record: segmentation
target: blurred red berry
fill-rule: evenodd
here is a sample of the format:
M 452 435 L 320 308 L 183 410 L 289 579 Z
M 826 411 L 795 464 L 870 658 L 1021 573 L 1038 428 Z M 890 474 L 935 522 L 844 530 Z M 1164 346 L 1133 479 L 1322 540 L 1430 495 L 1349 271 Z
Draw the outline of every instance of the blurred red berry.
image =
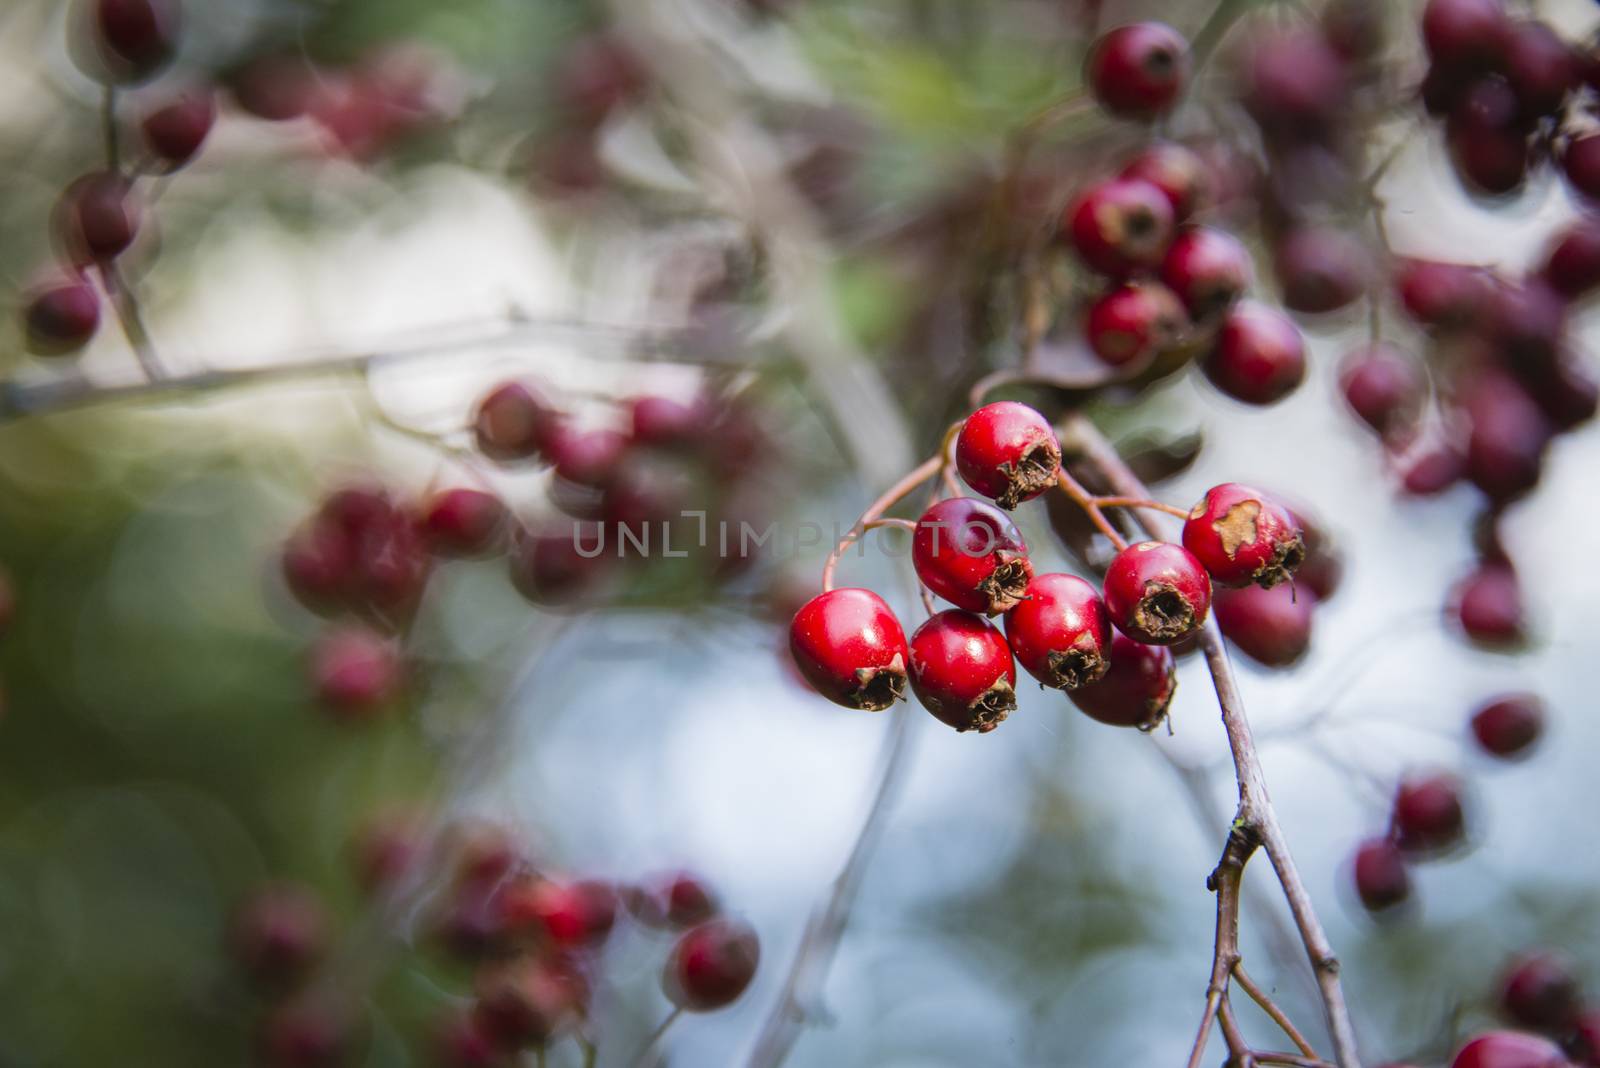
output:
M 1494 648 L 1515 647 L 1525 640 L 1525 621 L 1520 584 L 1512 568 L 1502 563 L 1485 562 L 1471 572 L 1455 587 L 1452 599 L 1456 618 L 1465 634 L 1476 643 Z
M 402 668 L 398 651 L 390 640 L 368 630 L 345 628 L 328 632 L 319 638 L 312 652 L 311 676 L 314 688 L 319 699 L 333 716 L 342 722 L 361 722 L 369 720 L 383 709 L 398 693 L 402 682 Z
M 1249 253 L 1237 239 L 1224 231 L 1209 227 L 1191 227 L 1180 232 L 1167 251 L 1160 268 L 1162 280 L 1182 302 L 1196 323 L 1210 323 L 1232 306 L 1249 287 L 1253 274 Z
M 55 211 L 56 228 L 68 256 L 76 263 L 85 264 L 114 260 L 132 245 L 139 232 L 141 220 L 140 206 L 128 180 L 120 175 L 101 172 L 80 177 L 61 195 Z
M 1186 88 L 1190 70 L 1188 42 L 1173 28 L 1161 22 L 1141 22 L 1117 27 L 1103 34 L 1093 45 L 1087 63 L 1085 81 L 1102 107 L 1113 115 L 1126 118 L 1151 119 L 1173 108 Z
M 231 946 L 240 966 L 253 981 L 265 987 L 282 988 L 293 984 L 305 976 L 326 951 L 329 931 L 328 916 L 321 902 L 308 887 L 286 883 L 260 888 L 238 907 L 231 924 Z
M 518 382 L 507 382 L 496 387 L 479 402 L 473 423 L 478 448 L 491 459 L 501 462 L 510 462 L 535 459 L 547 459 L 561 417 L 532 386 Z
M 181 167 L 196 155 L 210 133 L 216 119 L 215 94 L 209 86 L 188 88 L 161 106 L 147 113 L 141 124 L 145 144 L 153 155 L 172 168 Z
M 1281 313 L 1253 301 L 1242 301 L 1224 319 L 1213 348 L 1204 361 L 1203 368 L 1209 380 L 1222 392 L 1245 403 L 1263 405 L 1275 403 L 1299 386 L 1307 372 L 1304 341 L 1297 327 Z
M 435 493 L 424 505 L 421 518 L 421 529 L 430 549 L 443 555 L 469 557 L 492 552 L 501 547 L 509 519 L 505 504 L 495 494 L 470 488 L 452 488 Z
M 1442 774 L 1406 778 L 1398 787 L 1393 801 L 1391 827 L 1396 844 L 1407 853 L 1427 854 L 1447 850 L 1459 844 L 1465 836 L 1465 817 L 1460 785 L 1453 777 Z
M 1474 1038 L 1461 1048 L 1451 1063 L 1450 1068 L 1570 1068 L 1569 1063 L 1559 1048 L 1547 1040 L 1533 1035 L 1505 1031 L 1488 1033 Z
M 1153 283 L 1127 284 L 1114 288 L 1094 302 L 1087 313 L 1086 334 L 1090 348 L 1107 364 L 1117 368 L 1143 366 L 1160 354 L 1173 348 L 1181 339 L 1188 325 L 1185 309 L 1174 294 L 1164 286 Z
M 1358 896 L 1364 908 L 1375 913 L 1400 905 L 1410 897 L 1411 885 L 1404 854 L 1387 838 L 1375 838 L 1362 843 L 1355 853 L 1352 864 L 1352 874 Z
M 125 84 L 145 81 L 169 64 L 176 52 L 182 10 L 177 0 L 78 0 L 79 23 L 77 31 L 88 39 L 75 43 L 75 54 L 85 74 L 109 83 Z
M 1068 696 L 1077 708 L 1093 719 L 1112 726 L 1134 727 L 1144 731 L 1152 730 L 1164 720 L 1176 689 L 1175 661 L 1169 649 L 1138 642 L 1120 633 L 1115 633 L 1111 644 L 1110 669 L 1101 678 L 1068 691 Z
M 535 957 L 521 957 L 487 966 L 477 977 L 475 1017 L 478 1023 L 503 1049 L 516 1050 L 543 1044 L 575 1024 L 587 1000 L 587 990 L 580 977 L 558 963 Z
M 1481 706 L 1471 717 L 1471 730 L 1480 747 L 1491 756 L 1507 759 L 1524 756 L 1538 740 L 1543 731 L 1545 716 L 1543 703 L 1537 696 L 1530 694 L 1513 694 L 1497 698 Z
M 1301 659 L 1310 646 L 1317 596 L 1309 590 L 1297 588 L 1295 584 L 1286 583 L 1270 588 L 1250 586 L 1240 589 L 1221 589 L 1216 591 L 1213 610 L 1223 634 L 1242 652 L 1257 663 L 1270 668 L 1291 667 Z
M 1340 387 L 1345 400 L 1354 414 L 1380 436 L 1387 437 L 1410 430 L 1419 416 L 1425 399 L 1426 382 L 1416 361 L 1391 344 L 1378 342 L 1353 350 L 1346 356 L 1340 367 Z
M 1078 255 L 1090 269 L 1117 279 L 1137 270 L 1155 268 L 1161 261 L 1173 239 L 1174 221 L 1172 205 L 1160 188 L 1141 179 L 1115 178 L 1092 185 L 1069 204 L 1062 219 L 1063 235 L 1069 238 Z
M 29 351 L 39 356 L 65 356 L 81 351 L 96 334 L 100 321 L 100 296 L 91 282 L 81 278 L 65 278 L 33 291 L 22 310 L 25 338 Z
M 744 922 L 731 919 L 713 919 L 686 932 L 673 947 L 663 973 L 663 987 L 670 1000 L 683 1009 L 693 1012 L 713 1011 L 725 1007 L 739 998 L 749 986 L 759 965 L 760 947 L 756 932 Z
M 1577 979 L 1565 963 L 1550 953 L 1535 953 L 1520 957 L 1509 965 L 1502 978 L 1499 999 L 1501 1011 L 1515 1025 L 1543 1033 L 1562 1036 L 1572 1028 L 1581 1005 L 1581 992 Z
M 1145 147 L 1120 171 L 1120 177 L 1146 181 L 1161 191 L 1170 202 L 1175 223 L 1182 224 L 1213 199 L 1211 174 L 1207 164 L 1195 151 L 1173 142 L 1157 141 Z
M 1309 313 L 1331 312 L 1351 304 L 1366 291 L 1372 267 L 1368 252 L 1352 234 L 1328 228 L 1307 226 L 1293 229 L 1279 239 L 1275 252 L 1275 267 L 1286 306 L 1295 311 Z

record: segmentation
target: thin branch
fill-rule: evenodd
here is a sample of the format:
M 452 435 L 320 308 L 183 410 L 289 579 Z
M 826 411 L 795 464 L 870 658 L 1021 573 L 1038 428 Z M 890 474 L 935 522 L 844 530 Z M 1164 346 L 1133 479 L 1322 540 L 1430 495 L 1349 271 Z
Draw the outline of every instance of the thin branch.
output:
M 1187 1063 L 1188 1068 L 1200 1068 L 1212 1025 L 1229 1011 L 1227 1000 L 1230 980 L 1240 957 L 1238 940 L 1240 889 L 1245 866 L 1259 844 L 1250 828 L 1236 824 L 1228 836 L 1220 861 L 1206 883 L 1216 896 L 1216 924 L 1212 965 L 1201 1023 Z M 1230 1053 L 1240 1052 L 1231 1035 L 1229 1042 Z
M 1303 1035 L 1271 997 L 1250 978 L 1241 961 L 1236 961 L 1233 972 L 1233 979 L 1274 1022 L 1306 1057 L 1315 1059 L 1317 1055 L 1314 1049 Z
M 653 1068 L 661 1062 L 664 1042 L 673 1025 L 680 1019 L 684 1010 L 679 1006 L 672 1009 L 647 1039 L 641 1051 L 634 1061 L 634 1068 Z
M 1100 507 L 1100 501 L 1076 480 L 1063 465 L 1057 470 L 1057 484 L 1073 502 L 1081 508 L 1100 532 L 1109 539 L 1114 547 L 1119 551 L 1127 547 L 1127 542 L 1103 514 Z
M 823 593 L 832 590 L 836 567 L 845 550 L 878 522 L 883 513 L 937 474 L 942 462 L 940 457 L 936 456 L 925 461 L 892 486 L 873 502 L 867 508 L 834 548 L 823 565 L 821 583 Z
M 116 115 L 117 90 L 113 84 L 106 84 L 102 99 L 101 117 L 107 169 L 111 174 L 121 174 L 119 127 Z
M 165 381 L 168 376 L 156 352 L 145 324 L 136 298 L 115 264 L 109 260 L 100 265 L 100 272 L 106 292 L 115 310 L 122 328 L 148 383 Z

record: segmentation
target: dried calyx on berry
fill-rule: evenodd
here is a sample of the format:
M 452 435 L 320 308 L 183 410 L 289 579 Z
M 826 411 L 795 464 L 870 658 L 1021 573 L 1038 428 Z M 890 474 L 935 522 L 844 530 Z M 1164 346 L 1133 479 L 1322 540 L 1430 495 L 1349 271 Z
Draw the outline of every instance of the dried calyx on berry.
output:
M 962 609 L 992 616 L 1009 610 L 1022 596 L 1033 574 L 1026 546 L 1015 526 L 1004 513 L 986 503 L 966 498 L 950 498 L 933 505 L 919 520 L 913 537 L 912 558 L 918 578 L 934 593 Z
M 978 614 L 951 609 L 932 616 L 913 634 L 910 644 L 911 685 L 919 700 L 936 718 L 960 732 L 973 731 L 984 733 L 994 730 L 1016 707 L 1015 687 L 1016 675 L 1011 649 L 999 631 Z
M 1110 649 L 1110 668 L 1102 677 L 1068 692 L 1069 698 L 1078 709 L 1097 721 L 1114 726 L 1132 727 L 1148 732 L 1163 723 L 1176 690 L 1175 660 L 1170 649 L 1141 643 L 1119 633 L 1114 636 Z
M 1182 531 L 1183 546 L 1199 560 L 1214 581 L 1228 587 L 1242 587 L 1253 583 L 1268 589 L 1288 578 L 1305 558 L 1305 545 L 1297 523 L 1288 509 L 1261 492 L 1233 482 L 1212 487 L 1191 511 Z
M 1157 645 L 1172 645 L 1188 637 L 1202 626 L 1209 611 L 1212 593 L 1210 580 L 1200 561 L 1186 548 L 1168 542 L 1150 541 L 1133 544 L 1120 552 L 1107 570 L 1104 587 L 1105 601 L 1114 625 L 1136 641 Z
M 978 409 L 964 422 L 956 443 L 956 465 L 963 479 L 977 492 L 996 501 L 1001 508 L 1011 510 L 1024 501 L 1037 497 L 1055 483 L 1061 460 L 1061 447 L 1048 421 L 1038 411 L 1016 402 L 996 402 Z
M 1078 576 L 1056 573 L 1037 576 L 1029 583 L 1021 600 L 1005 615 L 1005 632 L 1017 661 L 1044 686 L 1072 690 L 1102 678 L 1111 667 L 1112 630 L 1109 616 L 1096 588 Z
M 902 627 L 887 604 L 876 594 L 858 587 L 830 590 L 811 600 L 796 613 L 790 628 L 790 650 L 803 677 L 822 695 L 845 707 L 874 711 L 884 710 L 903 697 L 908 680 L 907 666 L 911 658 Z

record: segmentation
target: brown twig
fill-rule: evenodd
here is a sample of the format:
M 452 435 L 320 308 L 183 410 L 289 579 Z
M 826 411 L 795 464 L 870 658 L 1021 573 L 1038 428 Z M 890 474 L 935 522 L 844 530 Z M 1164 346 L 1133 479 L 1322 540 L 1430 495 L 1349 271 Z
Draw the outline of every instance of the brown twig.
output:
M 1308 1041 L 1271 997 L 1250 978 L 1241 961 L 1236 961 L 1233 970 L 1233 979 L 1247 994 L 1275 1023 L 1305 1056 L 1316 1059 L 1316 1052 Z
M 1058 468 L 1057 477 L 1058 486 L 1084 511 L 1098 530 L 1108 538 L 1116 549 L 1121 550 L 1127 547 L 1127 542 L 1103 514 L 1099 499 L 1084 487 L 1063 467 Z
M 826 559 L 822 569 L 821 586 L 824 593 L 833 589 L 833 578 L 838 563 L 844 552 L 866 532 L 880 522 L 883 513 L 937 474 L 942 463 L 940 456 L 934 456 L 919 465 L 868 506 L 852 527 L 845 534 Z

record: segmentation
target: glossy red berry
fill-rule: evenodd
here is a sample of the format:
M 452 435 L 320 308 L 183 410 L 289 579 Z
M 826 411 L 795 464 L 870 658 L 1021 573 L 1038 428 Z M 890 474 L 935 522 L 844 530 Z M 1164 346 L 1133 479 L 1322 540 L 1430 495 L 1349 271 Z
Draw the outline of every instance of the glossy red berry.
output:
M 281 988 L 292 984 L 305 976 L 327 949 L 329 930 L 328 916 L 321 902 L 308 888 L 295 884 L 279 884 L 260 889 L 241 905 L 233 917 L 231 929 L 231 947 L 240 967 L 255 982 L 266 987 Z
M 1516 124 L 1498 126 L 1476 125 L 1458 117 L 1489 92 L 1474 89 L 1452 113 L 1449 129 L 1449 144 L 1457 173 L 1470 191 L 1491 196 L 1505 196 L 1518 190 L 1527 179 L 1531 162 L 1527 130 Z
M 139 205 L 126 178 L 111 173 L 97 173 L 80 177 L 63 193 L 57 204 L 55 216 L 58 233 L 69 257 L 81 264 L 113 260 L 129 248 L 139 232 L 141 218 Z
M 1163 193 L 1171 205 L 1175 222 L 1181 224 L 1211 201 L 1213 181 L 1206 161 L 1191 149 L 1173 142 L 1158 141 L 1142 149 L 1120 172 L 1121 177 L 1149 182 Z
M 509 560 L 512 583 L 517 592 L 534 604 L 546 606 L 567 605 L 593 597 L 609 574 L 616 559 L 616 548 L 608 547 L 606 527 L 599 524 L 574 522 L 531 530 L 518 530 Z
M 546 458 L 562 418 L 533 387 L 521 382 L 507 382 L 496 387 L 479 402 L 473 422 L 478 449 L 491 459 L 502 462 Z
M 911 656 L 901 625 L 883 599 L 866 589 L 844 588 L 825 592 L 805 604 L 796 614 L 790 627 L 790 650 L 803 677 L 819 694 L 845 707 L 875 711 L 885 710 L 904 696 Z
M 1183 546 L 1198 560 L 1215 582 L 1228 587 L 1242 587 L 1252 583 L 1269 588 L 1287 579 L 1305 558 L 1305 544 L 1296 520 L 1288 509 L 1268 495 L 1236 483 L 1225 483 L 1212 487 L 1191 510 L 1182 532 Z
M 1391 816 L 1391 832 L 1397 845 L 1408 853 L 1428 854 L 1447 850 L 1459 844 L 1465 836 L 1465 817 L 1460 784 L 1452 777 L 1442 774 L 1406 778 L 1398 787 L 1394 798 Z
M 1558 233 L 1548 250 L 1538 278 L 1559 295 L 1570 300 L 1586 296 L 1600 286 L 1600 217 L 1587 213 Z
M 1559 161 L 1569 183 L 1577 193 L 1592 200 L 1600 198 L 1600 135 L 1590 134 L 1577 137 L 1567 143 Z
M 1158 645 L 1171 645 L 1195 633 L 1204 623 L 1211 605 L 1211 582 L 1201 561 L 1182 546 L 1166 542 L 1148 541 L 1131 545 L 1117 554 L 1106 573 L 1103 596 L 1112 622 L 1119 630 L 1138 641 Z
M 526 956 L 491 966 L 480 973 L 475 984 L 476 1000 L 474 1014 L 479 1023 L 502 1048 L 515 1050 L 543 1044 L 573 1025 L 587 999 L 587 991 L 582 979 L 568 968 L 548 959 Z
M 1110 653 L 1110 669 L 1100 678 L 1068 691 L 1068 696 L 1078 709 L 1099 722 L 1114 726 L 1134 727 L 1144 731 L 1152 730 L 1164 720 L 1176 689 L 1176 670 L 1174 657 L 1169 649 L 1141 643 L 1117 632 L 1113 637 Z
M 617 893 L 610 884 L 596 880 L 558 881 L 535 875 L 512 879 L 499 893 L 502 924 L 512 934 L 534 934 L 543 944 L 564 949 L 593 948 L 606 940 L 614 924 L 618 905 Z
M 182 92 L 168 102 L 146 114 L 141 124 L 144 141 L 151 154 L 171 168 L 177 168 L 190 161 L 198 152 L 208 136 L 216 120 L 215 93 L 208 87 L 195 87 Z
M 978 614 L 957 610 L 949 610 L 933 615 L 916 630 L 910 640 L 911 685 L 919 700 L 936 718 L 961 732 L 972 731 L 986 733 L 995 729 L 1016 707 L 1015 689 L 1016 673 L 1011 650 L 1000 631 Z
M 83 278 L 66 278 L 34 291 L 23 309 L 23 325 L 29 351 L 42 356 L 61 356 L 76 353 L 86 346 L 98 330 L 100 319 L 100 297 L 94 286 Z
M 1252 585 L 1241 589 L 1216 590 L 1213 611 L 1223 634 L 1242 652 L 1255 662 L 1269 668 L 1291 667 L 1302 658 L 1310 644 L 1317 598 L 1311 591 L 1286 583 L 1267 589 Z
M 1501 1031 L 1485 1034 L 1474 1038 L 1461 1048 L 1451 1063 L 1450 1068 L 1570 1068 L 1570 1064 L 1557 1046 L 1545 1039 L 1528 1034 Z
M 1209 227 L 1193 227 L 1181 231 L 1174 240 L 1162 261 L 1160 271 L 1162 280 L 1181 301 L 1196 323 L 1210 323 L 1234 304 L 1249 287 L 1253 273 L 1249 253 L 1237 239 L 1224 231 Z
M 1016 402 L 997 402 L 982 407 L 967 418 L 958 436 L 955 455 L 958 471 L 971 488 L 1008 510 L 1047 491 L 1055 483 L 1061 460 L 1060 445 L 1049 422 L 1036 410 Z
M 1508 41 L 1509 21 L 1500 0 L 1428 0 L 1423 12 L 1421 23 L 1424 46 L 1436 63 L 1456 69 L 1479 69 L 1498 64 L 1503 58 Z
M 703 880 L 689 872 L 680 871 L 651 879 L 627 896 L 628 906 L 636 917 L 649 926 L 661 928 L 687 928 L 706 922 L 721 912 L 717 896 Z
M 1304 341 L 1297 327 L 1286 316 L 1254 301 L 1242 301 L 1231 310 L 1223 321 L 1214 346 L 1204 361 L 1203 368 L 1209 380 L 1222 392 L 1245 403 L 1263 405 L 1275 403 L 1299 386 L 1307 371 Z
M 1566 964 L 1552 954 L 1535 953 L 1520 957 L 1509 965 L 1503 976 L 1499 996 L 1500 1008 L 1511 1023 L 1535 1031 L 1552 1034 L 1563 1034 L 1573 1026 L 1581 1006 L 1581 992 L 1578 981 Z
M 1518 20 L 1509 25 L 1506 38 L 1505 75 L 1518 99 L 1523 114 L 1530 116 L 1554 115 L 1559 111 L 1568 95 L 1578 87 L 1582 77 L 1578 54 L 1568 43 L 1548 25 L 1536 20 Z
M 1458 329 L 1470 325 L 1481 317 L 1490 293 L 1489 277 L 1482 269 L 1459 264 L 1414 259 L 1403 261 L 1396 274 L 1396 288 L 1404 308 L 1415 321 L 1426 327 L 1442 330 Z
M 931 591 L 960 608 L 992 616 L 1006 611 L 1018 602 L 1033 575 L 1025 542 L 1007 515 L 989 504 L 969 498 L 950 498 L 932 505 L 919 520 L 913 537 L 912 557 L 917 576 Z
M 1160 189 L 1145 180 L 1118 178 L 1097 183 L 1080 194 L 1067 208 L 1062 224 L 1080 258 L 1090 269 L 1117 279 L 1138 270 L 1151 269 L 1160 264 L 1174 236 L 1174 217 L 1171 203 Z
M 1100 105 L 1111 114 L 1126 118 L 1149 119 L 1168 111 L 1177 103 L 1186 87 L 1190 72 L 1189 43 L 1175 30 L 1166 24 L 1152 21 L 1119 26 L 1103 34 L 1093 45 L 1087 63 L 1085 80 Z
M 1521 757 L 1537 742 L 1543 731 L 1545 714 L 1543 702 L 1533 694 L 1512 694 L 1497 698 L 1481 706 L 1471 717 L 1471 731 L 1481 749 L 1489 755 L 1505 759 Z
M 1182 305 L 1174 294 L 1164 286 L 1152 283 L 1129 283 L 1114 288 L 1094 302 L 1087 313 L 1085 331 L 1090 348 L 1108 365 L 1119 368 L 1144 366 L 1160 354 L 1173 348 L 1181 339 L 1188 325 L 1188 318 Z
M 502 546 L 509 519 L 506 507 L 499 497 L 486 491 L 468 488 L 451 488 L 436 493 L 424 504 L 420 522 L 422 533 L 430 549 L 436 553 L 450 556 L 471 557 L 493 552 Z
M 1366 291 L 1372 269 L 1370 258 L 1362 244 L 1351 234 L 1329 228 L 1308 226 L 1293 229 L 1280 239 L 1275 249 L 1275 267 L 1286 307 L 1299 312 L 1324 314 L 1350 305 Z
M 1417 362 L 1393 345 L 1379 342 L 1351 351 L 1340 367 L 1340 387 L 1344 398 L 1353 413 L 1380 436 L 1387 437 L 1410 430 L 1420 414 L 1425 397 L 1426 383 Z
M 75 44 L 75 53 L 83 70 L 92 77 L 111 83 L 135 83 L 148 79 L 168 64 L 176 53 L 181 8 L 176 0 L 79 0 L 80 22 L 79 31 L 86 39 Z
M 1071 690 L 1102 678 L 1110 668 L 1112 630 L 1109 615 L 1096 587 L 1076 576 L 1054 573 L 1036 576 L 1026 588 L 1023 599 L 1005 615 L 1005 631 L 1016 660 L 1041 684 L 1055 688 Z
M 332 716 L 343 722 L 364 722 L 379 714 L 400 690 L 403 672 L 398 651 L 387 638 L 364 629 L 346 628 L 328 632 L 319 638 L 312 652 L 311 675 L 316 694 Z
M 748 924 L 729 918 L 717 918 L 695 927 L 683 934 L 673 948 L 663 973 L 663 987 L 669 999 L 683 1009 L 693 1012 L 716 1011 L 736 1001 L 747 989 L 759 966 L 760 946 L 756 932 Z
M 1514 570 L 1504 563 L 1486 562 L 1470 573 L 1455 588 L 1452 599 L 1454 614 L 1464 633 L 1475 642 L 1493 648 L 1514 647 L 1525 640 L 1525 618 L 1520 585 Z

